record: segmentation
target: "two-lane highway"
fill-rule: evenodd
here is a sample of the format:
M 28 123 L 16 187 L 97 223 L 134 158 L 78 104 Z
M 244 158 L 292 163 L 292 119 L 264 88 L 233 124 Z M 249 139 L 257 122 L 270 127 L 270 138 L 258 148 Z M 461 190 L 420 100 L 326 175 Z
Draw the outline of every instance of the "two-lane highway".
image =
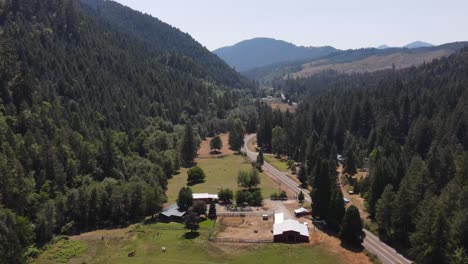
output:
M 367 250 L 373 253 L 378 256 L 382 263 L 387 264 L 409 264 L 413 262 L 405 258 L 401 255 L 395 250 L 384 243 L 376 236 L 367 230 L 363 229 L 366 235 L 363 245 Z M 292 192 L 297 195 L 302 189 L 297 183 L 282 172 L 278 170 L 270 164 L 264 161 L 263 170 L 289 189 Z M 256 134 L 252 134 L 245 137 L 245 144 L 243 149 L 247 155 L 250 159 L 255 161 L 257 157 L 258 153 L 250 150 L 248 146 L 252 140 L 256 137 Z M 307 202 L 311 202 L 311 198 L 307 192 L 304 192 L 305 199 Z

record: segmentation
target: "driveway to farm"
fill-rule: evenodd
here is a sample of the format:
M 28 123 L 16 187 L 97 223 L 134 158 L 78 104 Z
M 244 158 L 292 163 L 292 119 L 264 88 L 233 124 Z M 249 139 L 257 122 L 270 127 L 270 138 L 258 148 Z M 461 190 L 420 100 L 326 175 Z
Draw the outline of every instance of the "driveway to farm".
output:
M 412 262 L 401 255 L 394 249 L 382 242 L 378 237 L 374 235 L 368 230 L 364 229 L 366 236 L 363 245 L 367 250 L 377 255 L 381 262 L 385 264 L 399 264 L 397 263 L 408 264 Z M 291 179 L 286 175 L 275 168 L 271 165 L 264 161 L 263 170 L 269 174 L 288 188 L 297 195 L 302 189 L 296 182 Z M 256 137 L 256 134 L 251 134 L 246 136 L 244 141 L 245 143 L 243 150 L 244 150 L 249 158 L 255 161 L 257 157 L 258 153 L 253 151 L 248 148 L 250 141 Z M 311 198 L 305 191 L 304 193 L 305 199 L 307 202 L 311 202 Z

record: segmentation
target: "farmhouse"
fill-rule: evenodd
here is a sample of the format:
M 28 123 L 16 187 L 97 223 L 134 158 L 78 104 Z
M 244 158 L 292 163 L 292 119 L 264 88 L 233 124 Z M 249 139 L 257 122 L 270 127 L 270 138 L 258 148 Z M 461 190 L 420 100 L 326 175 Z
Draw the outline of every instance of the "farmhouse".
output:
M 173 204 L 163 210 L 160 214 L 160 216 L 162 219 L 163 220 L 170 221 L 174 221 L 179 222 L 183 220 L 183 216 L 187 213 L 184 211 L 180 211 L 178 206 L 177 204 Z
M 194 193 L 193 196 L 193 200 L 196 201 L 196 200 L 203 201 L 206 203 L 210 203 L 211 201 L 215 201 L 215 203 L 218 199 L 218 195 L 217 194 L 201 193 Z
M 275 214 L 275 223 L 273 228 L 274 238 L 274 242 L 287 242 L 292 243 L 309 242 L 309 236 L 308 225 L 302 224 L 295 220 L 283 220 L 285 215 L 281 214 Z

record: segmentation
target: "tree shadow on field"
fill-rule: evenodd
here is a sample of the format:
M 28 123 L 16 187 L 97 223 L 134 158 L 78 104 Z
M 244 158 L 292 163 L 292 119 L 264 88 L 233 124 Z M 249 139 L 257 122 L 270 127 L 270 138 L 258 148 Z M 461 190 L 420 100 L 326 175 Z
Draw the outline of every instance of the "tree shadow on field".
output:
M 184 238 L 187 239 L 194 239 L 200 236 L 200 233 L 198 232 L 187 232 L 184 234 Z
M 362 245 L 356 245 L 347 243 L 342 241 L 340 244 L 341 246 L 347 250 L 355 253 L 359 253 L 363 252 L 364 248 Z

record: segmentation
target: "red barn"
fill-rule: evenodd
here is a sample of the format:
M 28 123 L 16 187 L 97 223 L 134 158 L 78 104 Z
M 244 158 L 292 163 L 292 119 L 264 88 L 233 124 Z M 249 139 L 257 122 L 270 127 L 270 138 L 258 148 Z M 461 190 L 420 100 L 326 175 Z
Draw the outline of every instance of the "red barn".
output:
M 274 242 L 293 243 L 305 243 L 309 242 L 309 236 L 308 225 L 302 224 L 295 220 L 286 220 L 282 222 L 274 224 Z

